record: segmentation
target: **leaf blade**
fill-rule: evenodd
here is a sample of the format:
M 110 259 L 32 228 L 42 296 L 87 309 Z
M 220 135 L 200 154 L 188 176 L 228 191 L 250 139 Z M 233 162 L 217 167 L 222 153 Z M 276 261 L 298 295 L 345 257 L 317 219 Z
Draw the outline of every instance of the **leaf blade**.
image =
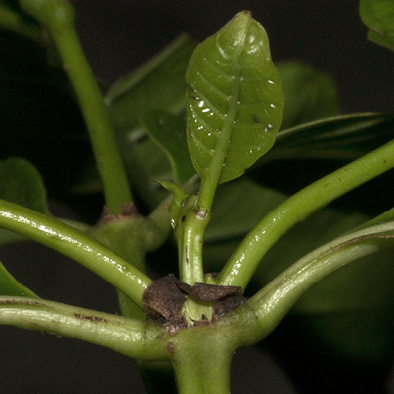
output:
M 394 51 L 394 3 L 390 0 L 361 0 L 360 5 L 360 15 L 363 22 L 369 29 L 368 34 L 368 39 L 377 44 L 385 47 L 393 51 Z
M 34 166 L 24 159 L 15 157 L 0 162 L 0 199 L 15 203 L 39 212 L 45 213 L 47 212 L 46 203 L 46 191 L 41 176 Z
M 281 129 L 285 129 L 315 120 L 334 116 L 339 114 L 340 105 L 336 87 L 330 75 L 301 62 L 289 61 L 291 62 L 280 63 L 277 67 L 281 77 L 285 102 Z
M 149 137 L 164 151 L 171 163 L 175 179 L 180 183 L 185 182 L 196 173 L 192 164 L 188 153 L 186 137 L 185 131 L 186 123 L 183 118 L 178 117 L 168 112 L 159 110 L 153 110 L 145 114 L 142 119 L 143 124 Z
M 283 106 L 280 78 L 278 73 L 271 61 L 269 50 L 268 38 L 262 26 L 252 19 L 248 12 L 240 12 L 215 35 L 210 37 L 198 46 L 193 53 L 186 75 L 188 85 L 187 100 L 188 125 L 187 130 L 188 143 L 193 164 L 201 178 L 216 177 L 218 182 L 222 183 L 240 176 L 246 169 L 271 148 L 281 121 Z
M 274 147 L 261 161 L 266 162 L 273 160 L 295 158 L 331 159 L 348 161 L 353 160 L 386 143 L 393 138 L 394 126 L 394 118 L 393 114 L 375 113 L 356 113 L 354 114 L 342 115 L 310 122 L 284 130 L 279 132 Z

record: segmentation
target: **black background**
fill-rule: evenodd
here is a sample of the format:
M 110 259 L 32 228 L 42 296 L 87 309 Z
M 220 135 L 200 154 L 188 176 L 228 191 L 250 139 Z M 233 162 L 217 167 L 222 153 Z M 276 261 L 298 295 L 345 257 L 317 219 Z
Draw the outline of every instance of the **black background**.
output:
M 358 0 L 297 0 L 213 1 L 83 0 L 77 0 L 75 4 L 77 12 L 77 26 L 83 46 L 93 69 L 100 80 L 110 83 L 122 75 L 138 67 L 182 32 L 188 31 L 198 42 L 216 31 L 239 11 L 249 8 L 255 18 L 264 25 L 270 38 L 272 55 L 275 62 L 300 59 L 330 73 L 338 85 L 343 112 L 392 110 L 394 81 L 394 57 L 388 50 L 378 47 L 366 40 L 367 29 L 362 25 L 358 13 Z M 111 351 L 70 339 L 61 339 L 51 336 L 9 327 L 0 327 L 0 393 L 144 393 L 141 378 L 133 368 L 134 362 Z M 113 313 L 117 310 L 115 293 L 111 287 L 84 269 L 51 251 L 43 254 L 40 246 L 19 246 L 1 250 L 0 258 L 17 278 L 45 298 Z M 243 350 L 236 355 L 233 368 L 234 372 L 233 393 L 294 393 L 290 384 L 268 356 L 255 349 L 247 352 Z

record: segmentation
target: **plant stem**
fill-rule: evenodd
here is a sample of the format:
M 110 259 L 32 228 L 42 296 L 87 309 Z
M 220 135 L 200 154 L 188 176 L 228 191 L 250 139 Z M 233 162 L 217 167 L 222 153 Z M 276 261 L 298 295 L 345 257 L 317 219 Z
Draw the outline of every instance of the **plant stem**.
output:
M 34 41 L 38 42 L 40 38 L 41 34 L 40 29 L 34 25 L 30 25 L 23 20 L 22 16 L 13 11 L 6 6 L 0 3 L 0 26 L 5 29 L 12 31 L 28 38 Z
M 285 232 L 298 222 L 303 220 L 311 213 L 325 206 L 340 196 L 394 167 L 394 141 L 391 141 L 357 160 L 339 169 L 310 185 L 294 195 L 260 221 L 258 225 L 248 233 L 224 268 L 218 280 L 218 284 L 240 286 L 245 288 L 262 258 L 265 254 Z
M 149 214 L 148 219 L 153 220 L 157 227 L 159 236 L 154 242 L 145 241 L 145 247 L 147 251 L 155 250 L 159 248 L 166 240 L 171 229 L 171 217 L 169 209 L 172 200 L 172 196 L 168 196 Z
M 245 333 L 243 345 L 248 345 L 264 338 L 271 333 L 299 298 L 316 283 L 323 279 L 338 269 L 356 260 L 385 249 L 394 247 L 394 234 L 387 234 L 375 235 L 350 239 L 354 234 L 342 237 L 349 240 L 330 250 L 331 243 L 327 244 L 305 256 L 287 269 L 247 301 L 248 306 L 253 312 L 253 318 L 249 319 L 251 324 L 247 324 L 249 332 Z M 239 311 L 247 316 L 249 312 L 245 309 Z M 254 338 L 254 342 L 250 342 L 249 338 Z
M 206 223 L 209 219 L 204 212 L 192 209 L 184 215 L 184 224 L 181 235 L 178 240 L 180 259 L 180 274 L 181 280 L 191 285 L 192 285 L 196 282 L 204 282 L 204 276 L 202 260 L 202 248 L 204 231 L 206 227 Z
M 99 87 L 81 48 L 74 26 L 74 10 L 69 2 L 61 0 L 21 0 L 21 7 L 46 27 L 55 43 L 63 62 L 64 69 L 68 74 L 76 94 L 89 132 L 94 154 L 103 185 L 106 203 L 113 214 L 117 214 L 122 204 L 132 201 L 132 196 L 129 188 L 126 174 L 115 139 L 112 124 Z
M 79 308 L 55 302 L 35 298 L 0 296 L 0 325 L 11 325 L 21 328 L 48 332 L 60 336 L 75 338 L 109 348 L 130 357 L 146 360 L 155 359 L 168 359 L 167 345 L 168 335 L 165 330 L 154 324 L 142 320 L 132 319 L 87 309 Z
M 131 299 L 142 309 L 142 294 L 151 281 L 147 276 L 127 262 L 101 243 L 96 241 L 77 230 L 59 221 L 44 214 L 39 213 L 9 202 L 0 200 L 0 227 L 4 228 L 36 241 L 57 251 L 69 257 L 94 272 L 101 277 L 112 284 L 127 295 Z
M 227 337 L 228 327 L 199 327 L 179 332 L 173 342 L 172 364 L 175 372 L 178 390 L 179 394 L 228 394 L 230 391 L 230 383 L 231 361 L 234 351 L 232 338 Z

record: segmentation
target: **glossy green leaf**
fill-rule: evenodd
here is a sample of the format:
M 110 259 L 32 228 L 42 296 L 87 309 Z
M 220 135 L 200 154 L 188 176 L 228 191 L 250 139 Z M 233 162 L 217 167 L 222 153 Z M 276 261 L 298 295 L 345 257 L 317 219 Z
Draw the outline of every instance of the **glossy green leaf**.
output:
M 195 174 L 194 168 L 191 162 L 187 146 L 186 133 L 186 123 L 184 119 L 167 112 L 157 110 L 146 113 L 143 118 L 143 124 L 149 136 L 166 154 L 171 163 L 175 179 L 180 183 L 185 182 Z
M 6 269 L 0 261 L 0 295 L 20 296 L 33 297 L 37 297 L 37 295 L 29 289 L 16 280 Z
M 339 100 L 334 82 L 328 74 L 319 71 L 305 64 L 297 62 L 288 62 L 277 65 L 281 77 L 284 97 L 285 101 L 282 124 L 281 128 L 284 129 L 295 126 L 318 119 L 322 119 L 339 114 Z
M 369 39 L 377 44 L 388 48 L 394 51 L 394 2 L 391 0 L 360 0 L 360 15 L 363 22 L 369 29 L 368 34 Z
M 331 159 L 344 160 L 348 161 L 353 160 L 391 140 L 394 136 L 394 114 L 367 113 L 345 115 L 311 122 L 279 132 L 274 147 L 261 161 L 264 162 L 280 159 L 308 158 Z
M 187 70 L 186 79 L 188 84 L 187 101 L 188 126 L 187 131 L 189 149 L 194 167 L 202 179 L 219 172 L 218 183 L 226 182 L 239 176 L 260 157 L 272 147 L 281 122 L 283 106 L 283 99 L 279 74 L 271 61 L 268 40 L 265 30 L 259 23 L 253 20 L 249 12 L 241 12 L 217 33 L 196 47 Z
M 24 159 L 20 158 L 11 158 L 4 161 L 0 162 L 0 199 L 6 200 L 43 213 L 47 212 L 46 205 L 46 192 L 40 175 L 34 166 Z

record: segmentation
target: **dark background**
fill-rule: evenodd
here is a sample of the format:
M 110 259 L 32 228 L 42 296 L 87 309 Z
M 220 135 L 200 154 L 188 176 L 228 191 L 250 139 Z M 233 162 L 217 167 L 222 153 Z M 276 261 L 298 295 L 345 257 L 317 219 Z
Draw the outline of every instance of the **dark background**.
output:
M 120 76 L 138 67 L 182 32 L 188 31 L 198 42 L 216 31 L 239 11 L 249 8 L 255 18 L 264 25 L 270 38 L 272 55 L 275 62 L 300 59 L 330 73 L 338 85 L 343 112 L 391 110 L 394 84 L 394 57 L 388 50 L 378 47 L 366 40 L 367 29 L 361 23 L 358 13 L 358 0 L 302 0 L 208 1 L 174 0 L 170 1 L 126 0 L 76 0 L 75 4 L 77 11 L 77 25 L 82 43 L 93 69 L 101 81 L 111 83 Z M 134 362 L 111 351 L 70 339 L 62 339 L 34 332 L 23 331 L 10 327 L 1 327 L 0 332 L 0 393 L 143 393 L 141 378 L 132 368 Z M 0 258 L 17 278 L 45 298 L 113 313 L 116 309 L 116 296 L 111 287 L 84 269 L 51 251 L 43 255 L 40 246 L 19 246 L 1 250 Z M 250 351 L 241 351 L 235 356 L 233 393 L 294 393 L 288 381 L 268 355 L 254 349 Z

